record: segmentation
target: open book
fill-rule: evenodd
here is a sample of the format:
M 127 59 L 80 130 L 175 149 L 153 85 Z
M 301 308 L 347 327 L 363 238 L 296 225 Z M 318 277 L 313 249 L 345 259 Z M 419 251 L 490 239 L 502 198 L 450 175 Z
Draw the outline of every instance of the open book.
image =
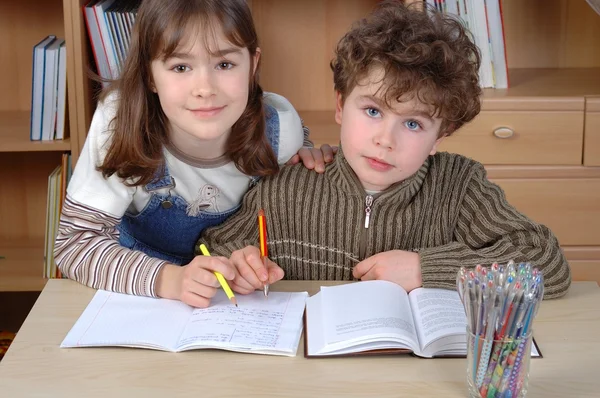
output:
M 195 309 L 179 301 L 126 295 L 99 290 L 62 342 L 61 347 L 82 347 L 119 346 L 154 349 L 176 352 L 188 350 L 213 348 L 241 352 L 276 355 L 295 356 L 303 327 L 302 318 L 308 293 L 271 292 L 267 300 L 259 290 L 253 294 L 236 296 L 239 307 L 232 305 L 222 290 L 218 291 L 209 308 Z
M 350 355 L 361 353 L 378 353 L 409 352 L 421 357 L 466 356 L 466 317 L 463 306 L 456 291 L 442 289 L 422 288 L 415 289 L 408 294 L 399 285 L 385 281 L 365 281 L 331 287 L 322 287 L 320 292 L 307 299 L 306 308 L 305 357 L 319 356 Z M 540 356 L 535 344 L 532 344 L 532 356 Z

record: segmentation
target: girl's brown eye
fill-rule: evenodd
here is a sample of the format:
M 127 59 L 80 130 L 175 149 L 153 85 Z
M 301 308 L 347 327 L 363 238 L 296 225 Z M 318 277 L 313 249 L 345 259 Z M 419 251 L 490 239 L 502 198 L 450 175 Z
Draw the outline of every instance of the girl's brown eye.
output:
M 233 66 L 234 65 L 230 62 L 222 62 L 218 64 L 218 68 L 223 70 L 227 70 L 232 68 Z
M 177 65 L 172 69 L 176 72 L 179 73 L 185 72 L 187 69 L 188 68 L 184 65 Z

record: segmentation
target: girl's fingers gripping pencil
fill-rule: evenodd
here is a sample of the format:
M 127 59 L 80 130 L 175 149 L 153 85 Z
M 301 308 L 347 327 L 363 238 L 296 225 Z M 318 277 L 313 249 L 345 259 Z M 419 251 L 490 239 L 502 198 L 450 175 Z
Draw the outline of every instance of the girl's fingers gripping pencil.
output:
M 214 271 L 214 273 L 216 277 L 227 296 L 230 301 L 237 307 L 238 307 L 237 301 L 234 295 L 225 278 L 218 272 Z M 210 254 L 208 250 L 204 244 L 201 244 L 199 248 L 204 256 L 210 256 Z

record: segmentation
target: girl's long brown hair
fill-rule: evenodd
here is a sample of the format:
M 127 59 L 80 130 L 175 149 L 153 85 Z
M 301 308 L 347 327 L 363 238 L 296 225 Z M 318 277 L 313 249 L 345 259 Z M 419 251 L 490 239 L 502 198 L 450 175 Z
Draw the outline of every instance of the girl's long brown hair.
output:
M 168 142 L 169 123 L 160 105 L 158 95 L 152 91 L 151 61 L 159 58 L 166 59 L 192 34 L 204 34 L 204 40 L 207 50 L 209 40 L 219 29 L 231 43 L 239 47 L 248 49 L 251 61 L 248 105 L 233 127 L 226 144 L 225 153 L 245 175 L 262 176 L 275 174 L 279 169 L 277 159 L 267 140 L 265 132 L 265 116 L 263 108 L 263 91 L 258 82 L 259 65 L 253 65 L 258 46 L 258 40 L 250 10 L 244 0 L 144 0 L 139 9 L 131 38 L 130 49 L 119 78 L 113 81 L 101 95 L 101 101 L 111 92 L 116 90 L 118 97 L 118 105 L 115 117 L 109 125 L 114 135 L 103 164 L 97 167 L 106 178 L 114 174 L 125 180 L 125 184 L 132 186 L 141 186 L 153 181 L 164 168 L 163 146 Z

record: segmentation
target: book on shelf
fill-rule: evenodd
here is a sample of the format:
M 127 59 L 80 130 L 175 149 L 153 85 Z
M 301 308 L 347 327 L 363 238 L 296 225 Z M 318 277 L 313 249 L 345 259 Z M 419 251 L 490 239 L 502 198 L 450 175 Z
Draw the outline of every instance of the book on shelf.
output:
M 115 346 L 152 349 L 174 352 L 203 349 L 218 349 L 246 353 L 291 356 L 296 355 L 303 326 L 302 318 L 308 293 L 304 292 L 271 292 L 266 300 L 261 290 L 248 295 L 236 295 L 238 306 L 232 305 L 223 290 L 219 289 L 211 301 L 211 305 L 204 309 L 194 308 L 180 301 L 130 295 L 98 290 L 86 308 L 61 343 L 61 348 Z
M 487 9 L 488 30 L 490 37 L 491 55 L 492 67 L 494 75 L 494 88 L 508 88 L 510 84 L 508 70 L 507 57 L 505 41 L 505 34 L 502 7 L 502 0 L 486 0 L 484 4 Z
M 466 357 L 467 349 L 466 316 L 457 291 L 453 290 L 426 288 L 417 288 L 408 293 L 397 284 L 386 281 L 364 281 L 331 287 L 321 287 L 320 292 L 307 299 L 305 323 L 305 357 L 314 357 L 406 353 L 425 358 L 440 357 Z M 540 356 L 536 345 L 532 343 L 532 356 Z
M 502 8 L 502 0 L 426 0 L 429 7 L 438 11 L 452 16 L 461 21 L 471 34 L 474 41 L 481 53 L 481 64 L 479 72 L 480 85 L 484 88 L 509 88 L 508 68 L 506 52 L 504 26 Z
M 57 86 L 56 90 L 55 107 L 56 119 L 54 131 L 54 139 L 59 140 L 63 140 L 65 137 L 65 128 L 67 121 L 66 119 L 67 115 L 66 109 L 67 91 L 67 53 L 65 40 L 63 40 L 59 48 L 58 55 L 58 71 L 56 75 L 56 82 Z
M 49 45 L 56 40 L 56 36 L 49 35 L 34 46 L 32 57 L 32 84 L 31 105 L 30 128 L 30 140 L 41 140 L 42 136 L 43 122 L 44 89 L 46 77 L 46 50 Z
M 44 259 L 43 278 L 62 278 L 60 271 L 56 266 L 54 259 L 54 248 L 62 208 L 66 195 L 66 188 L 71 176 L 71 155 L 67 153 L 63 153 L 61 161 L 61 165 L 57 166 L 51 173 L 48 178 L 45 239 L 44 250 Z
M 58 38 L 51 34 L 34 46 L 32 60 L 32 83 L 30 127 L 30 140 L 35 141 L 41 140 L 45 141 L 65 138 L 66 114 L 66 98 L 67 94 L 66 87 L 67 82 L 66 73 L 66 48 L 64 39 Z
M 97 16 L 95 6 L 98 0 L 94 0 L 82 7 L 83 9 L 89 39 L 91 43 L 92 52 L 95 61 L 97 74 L 104 79 L 111 79 L 112 77 L 110 70 L 108 58 L 108 54 L 101 35 Z
M 98 75 L 104 80 L 102 85 L 107 85 L 109 80 L 117 78 L 128 53 L 131 34 L 140 0 L 125 0 L 121 1 L 109 0 L 93 0 L 83 6 L 83 13 Z

